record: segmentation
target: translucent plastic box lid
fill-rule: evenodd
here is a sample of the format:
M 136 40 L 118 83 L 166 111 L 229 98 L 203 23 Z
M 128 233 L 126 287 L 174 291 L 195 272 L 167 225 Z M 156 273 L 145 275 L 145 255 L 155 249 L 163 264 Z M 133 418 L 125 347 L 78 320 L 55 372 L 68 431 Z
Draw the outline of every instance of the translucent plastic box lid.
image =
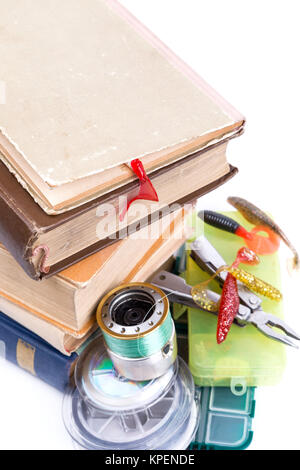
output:
M 262 335 L 254 326 L 250 325 L 242 328 L 233 324 L 225 342 L 218 346 L 216 340 L 217 317 L 213 315 L 196 309 L 188 308 L 189 357 L 189 365 L 195 381 L 198 386 L 211 386 L 234 387 L 240 385 L 244 387 L 274 385 L 280 381 L 285 367 L 285 346 Z M 243 246 L 243 241 L 236 236 L 219 230 L 204 224 L 205 236 L 221 254 L 225 260 L 229 264 L 234 260 L 237 250 Z M 277 287 L 280 288 L 280 269 L 278 256 L 275 254 L 261 257 L 261 263 L 257 266 L 247 266 L 247 270 Z M 186 270 L 185 276 L 188 284 L 195 285 L 208 277 L 190 257 L 187 251 Z M 266 311 L 282 318 L 283 314 L 282 304 L 264 298 L 262 308 Z M 236 212 L 225 213 L 235 219 L 248 229 L 252 227 Z M 203 232 L 203 226 L 199 218 L 194 218 L 194 224 L 196 228 L 196 237 Z M 175 306 L 174 311 L 174 317 L 178 319 L 186 309 Z M 209 288 L 221 292 L 216 283 L 212 282 Z

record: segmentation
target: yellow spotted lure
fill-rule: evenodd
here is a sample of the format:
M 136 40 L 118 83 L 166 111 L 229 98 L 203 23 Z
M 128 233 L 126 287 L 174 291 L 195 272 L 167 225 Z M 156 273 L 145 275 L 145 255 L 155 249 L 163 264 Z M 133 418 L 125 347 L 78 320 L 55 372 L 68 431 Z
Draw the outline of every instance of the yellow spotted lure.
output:
M 248 292 L 252 291 L 279 302 L 282 298 L 280 291 L 275 287 L 251 274 L 243 269 L 239 268 L 240 263 L 251 265 L 255 265 L 261 262 L 254 251 L 243 246 L 238 252 L 235 260 L 230 267 L 225 265 L 222 257 L 208 241 L 205 237 L 201 237 L 191 244 L 191 256 L 197 263 L 199 267 L 211 275 L 209 279 L 191 288 L 191 295 L 195 303 L 201 308 L 210 312 L 218 312 L 217 339 L 218 344 L 222 343 L 226 338 L 228 333 L 235 318 L 239 313 L 240 304 L 239 299 L 243 294 L 238 288 L 237 281 L 241 282 L 248 288 Z M 218 301 L 211 297 L 211 291 L 208 290 L 208 284 L 217 276 L 223 283 L 222 293 Z M 259 297 L 253 300 L 259 304 Z M 246 293 L 247 298 L 250 295 Z M 253 320 L 256 317 L 252 316 Z

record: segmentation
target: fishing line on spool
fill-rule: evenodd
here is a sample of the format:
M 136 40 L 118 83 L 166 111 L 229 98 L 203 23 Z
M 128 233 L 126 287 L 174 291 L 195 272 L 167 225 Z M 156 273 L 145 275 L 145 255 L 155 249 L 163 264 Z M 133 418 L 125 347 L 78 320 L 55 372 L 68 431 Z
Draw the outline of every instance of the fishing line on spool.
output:
M 149 283 L 136 282 L 122 285 L 109 292 L 101 301 L 97 310 L 97 320 L 105 341 L 108 353 L 116 369 L 125 377 L 136 381 L 153 379 L 162 375 L 175 362 L 177 355 L 177 343 L 175 327 L 169 307 L 168 296 L 160 289 Z
M 139 327 L 136 328 L 137 336 L 136 340 L 130 339 L 118 339 L 108 335 L 104 331 L 103 333 L 107 346 L 117 354 L 131 358 L 141 357 L 148 357 L 164 347 L 170 338 L 173 330 L 173 323 L 170 311 L 170 309 L 165 320 L 160 326 L 144 336 L 142 334 L 139 330 Z M 164 294 L 161 300 L 154 303 L 148 310 L 140 323 L 144 323 L 149 315 L 158 305 L 164 298 L 168 298 L 169 294 Z M 152 326 L 150 322 L 148 326 Z

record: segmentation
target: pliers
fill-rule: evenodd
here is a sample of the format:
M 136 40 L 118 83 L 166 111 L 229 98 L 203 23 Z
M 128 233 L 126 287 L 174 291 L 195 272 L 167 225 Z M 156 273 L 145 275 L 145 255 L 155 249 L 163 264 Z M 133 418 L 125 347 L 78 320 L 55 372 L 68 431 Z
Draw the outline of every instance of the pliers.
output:
M 266 336 L 272 339 L 293 347 L 298 348 L 298 346 L 291 338 L 300 341 L 300 336 L 294 331 L 281 319 L 271 314 L 264 312 L 262 308 L 262 300 L 245 286 L 238 281 L 238 286 L 240 302 L 239 310 L 234 322 L 241 326 L 245 326 L 250 323 Z M 191 292 L 192 286 L 188 285 L 184 279 L 166 271 L 160 271 L 151 281 L 151 283 L 162 289 L 168 297 L 169 301 L 206 311 L 194 302 Z M 218 269 L 227 264 L 218 252 L 203 235 L 191 244 L 191 256 L 201 269 L 213 276 Z M 220 295 L 210 290 L 207 290 L 207 296 L 216 303 L 220 300 Z M 222 287 L 228 272 L 223 272 L 215 278 Z M 281 330 L 285 335 L 273 329 L 272 327 Z M 218 314 L 218 310 L 210 313 Z

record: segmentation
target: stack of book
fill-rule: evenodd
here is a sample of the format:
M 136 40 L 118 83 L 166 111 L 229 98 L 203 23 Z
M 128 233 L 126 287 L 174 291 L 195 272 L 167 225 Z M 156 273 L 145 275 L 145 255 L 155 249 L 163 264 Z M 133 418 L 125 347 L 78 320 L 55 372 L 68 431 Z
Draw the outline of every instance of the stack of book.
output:
M 185 217 L 195 200 L 228 180 L 237 171 L 226 162 L 227 141 L 243 133 L 244 119 L 185 64 L 114 0 L 91 0 L 87 9 L 85 0 L 67 0 L 48 3 L 32 0 L 28 3 L 12 0 L 1 10 L 0 27 L 2 31 L 0 49 L 5 98 L 0 107 L 0 308 L 0 354 L 60 389 L 65 387 L 81 347 L 96 329 L 95 312 L 98 302 L 105 293 L 122 282 L 145 281 L 183 244 L 186 237 Z M 139 161 L 142 185 L 146 181 L 156 195 L 155 202 L 140 190 L 140 183 L 131 163 Z

